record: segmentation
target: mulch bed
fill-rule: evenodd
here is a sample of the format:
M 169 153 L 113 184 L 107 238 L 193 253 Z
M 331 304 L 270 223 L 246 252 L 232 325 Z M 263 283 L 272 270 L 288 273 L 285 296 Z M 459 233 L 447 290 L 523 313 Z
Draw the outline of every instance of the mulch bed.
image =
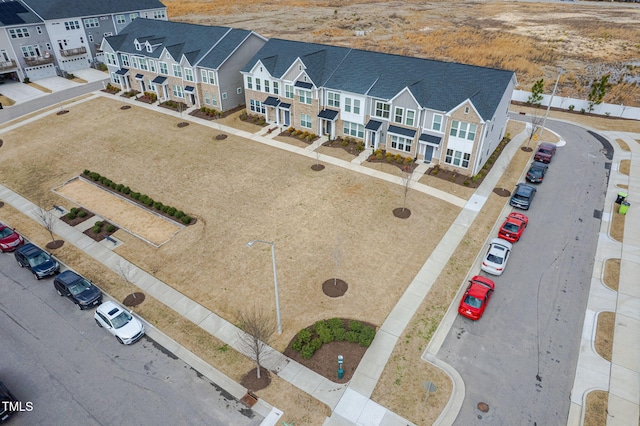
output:
M 51 241 L 46 244 L 46 248 L 52 250 L 57 249 L 63 246 L 64 245 L 64 241 L 62 240 L 53 240 L 55 241 Z
M 242 379 L 240 383 L 241 385 L 249 390 L 249 392 L 255 392 L 268 387 L 271 382 L 271 376 L 269 371 L 263 367 L 261 367 L 261 376 L 259 380 L 257 377 L 257 367 L 248 372 Z M 241 401 L 246 405 L 250 407 L 256 402 L 254 396 L 250 393 L 244 397 Z
M 278 136 L 287 137 L 293 138 L 310 145 L 319 138 L 317 135 L 309 140 L 308 141 L 306 137 L 302 136 L 302 134 L 298 135 L 295 134 L 295 129 L 293 133 L 288 130 L 286 130 L 278 134 Z
M 145 297 L 144 293 L 139 292 L 135 292 L 126 296 L 124 300 L 123 299 L 123 304 L 128 307 L 133 307 L 137 306 L 142 303 L 145 299 Z
M 100 232 L 96 233 L 94 232 L 92 227 L 84 231 L 83 233 L 98 242 L 111 235 L 116 232 L 119 228 L 109 222 L 105 220 L 106 221 L 102 221 L 103 225 L 100 229 Z M 107 231 L 108 225 L 114 226 L 111 232 Z
M 86 216 L 82 217 L 77 216 L 73 219 L 69 219 L 66 214 L 60 217 L 60 220 L 71 226 L 75 226 L 89 219 L 94 216 L 94 213 L 82 207 L 81 207 L 77 210 L 86 213 Z
M 183 112 L 188 108 L 186 104 L 184 103 L 177 103 L 173 101 L 169 101 L 161 103 L 160 102 L 159 106 L 164 108 L 178 112 L 183 111 Z M 167 103 L 170 102 L 172 103 Z
M 326 168 L 325 167 L 325 166 L 321 164 L 315 164 L 311 166 L 311 169 L 314 171 L 320 171 Z
M 116 94 L 121 91 L 119 90 L 113 90 L 103 89 L 100 91 L 110 94 Z
M 135 99 L 136 101 L 145 103 L 150 104 L 152 104 L 157 101 L 157 99 L 153 100 L 153 99 L 147 96 L 142 96 Z
M 261 117 L 255 115 L 243 114 L 239 114 L 239 119 L 244 122 L 251 124 L 253 124 L 259 128 L 263 128 L 263 127 L 267 126 L 267 124 L 264 119 L 265 118 Z
M 344 281 L 340 279 L 332 279 L 327 280 L 322 284 L 322 288 L 325 295 L 333 298 L 340 297 L 344 295 L 348 289 L 348 284 Z
M 493 192 L 502 197 L 507 197 L 511 195 L 510 191 L 504 188 L 499 188 L 497 187 L 493 189 Z
M 405 219 L 411 216 L 411 211 L 407 208 L 396 208 L 393 210 L 393 214 L 396 218 Z
M 363 147 L 362 143 L 358 144 L 357 140 L 352 139 L 348 139 L 346 145 L 344 144 L 345 140 L 341 137 L 337 138 L 326 142 L 322 146 L 334 148 L 341 148 L 347 152 L 357 157 L 362 151 L 362 149 L 359 149 L 358 146 Z

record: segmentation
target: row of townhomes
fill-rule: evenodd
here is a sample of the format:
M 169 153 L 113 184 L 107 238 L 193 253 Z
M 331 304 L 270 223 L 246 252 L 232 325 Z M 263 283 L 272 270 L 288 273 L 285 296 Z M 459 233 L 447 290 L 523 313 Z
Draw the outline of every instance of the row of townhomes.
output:
M 265 38 L 251 31 L 226 27 L 197 25 L 177 22 L 142 19 L 136 19 L 118 35 L 104 38 L 101 48 L 113 83 L 128 91 L 155 92 L 161 102 L 169 100 L 179 101 L 190 107 L 204 106 L 221 111 L 228 111 L 245 104 L 243 80 L 240 70 L 267 43 Z
M 26 78 L 33 81 L 43 78 L 71 74 L 75 71 L 103 62 L 100 45 L 104 37 L 117 34 L 135 19 L 144 18 L 167 20 L 166 7 L 158 0 L 0 0 L 0 80 L 11 80 L 22 81 Z

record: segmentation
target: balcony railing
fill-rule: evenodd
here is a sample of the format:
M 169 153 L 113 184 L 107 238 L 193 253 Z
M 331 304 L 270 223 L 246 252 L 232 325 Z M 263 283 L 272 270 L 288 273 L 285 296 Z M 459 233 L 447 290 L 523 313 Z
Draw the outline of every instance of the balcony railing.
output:
M 16 61 L 12 59 L 13 60 L 5 61 L 1 61 L 0 64 L 0 70 L 6 70 L 17 67 Z
M 24 59 L 27 66 L 35 66 L 47 64 L 55 62 L 54 61 L 54 57 L 50 55 L 49 55 L 45 57 L 25 57 Z
M 68 57 L 81 55 L 86 53 L 87 51 L 85 46 L 77 48 L 60 50 L 61 55 L 64 57 Z

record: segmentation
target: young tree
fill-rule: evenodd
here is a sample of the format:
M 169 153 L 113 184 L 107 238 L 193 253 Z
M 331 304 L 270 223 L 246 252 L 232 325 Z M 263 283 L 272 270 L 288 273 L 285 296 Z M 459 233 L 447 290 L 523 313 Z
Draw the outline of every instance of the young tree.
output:
M 414 165 L 406 165 L 402 172 L 402 183 L 404 194 L 403 200 L 402 211 L 404 211 L 406 203 L 407 195 L 409 190 L 412 186 L 414 182 L 413 177 L 413 173 L 415 169 Z
M 589 104 L 589 112 L 593 111 L 595 105 L 601 104 L 606 93 L 608 86 L 609 75 L 603 75 L 600 80 L 596 80 L 592 83 L 591 90 L 588 96 Z
M 337 285 L 337 279 L 338 271 L 342 258 L 342 239 L 339 235 L 337 238 L 337 244 L 335 249 L 333 252 L 334 266 L 335 264 L 334 275 L 334 285 Z
M 533 85 L 531 90 L 531 94 L 527 101 L 528 104 L 532 104 L 539 107 L 543 98 L 542 95 L 544 88 L 544 79 L 539 79 Z
M 54 237 L 53 230 L 54 226 L 57 221 L 57 219 L 51 211 L 47 211 L 40 207 L 37 207 L 35 214 L 38 220 L 42 225 L 50 234 L 51 239 L 53 245 L 56 242 Z
M 261 308 L 255 306 L 251 309 L 239 313 L 239 327 L 242 333 L 239 333 L 239 346 L 242 351 L 256 362 L 257 372 L 257 379 L 261 378 L 261 374 L 262 362 L 269 348 L 268 344 L 276 328 L 275 324 L 272 318 L 266 315 Z
M 530 145 L 531 141 L 534 137 L 540 128 L 544 118 L 535 114 L 534 114 L 530 116 L 530 122 L 529 135 L 527 143 L 527 149 Z

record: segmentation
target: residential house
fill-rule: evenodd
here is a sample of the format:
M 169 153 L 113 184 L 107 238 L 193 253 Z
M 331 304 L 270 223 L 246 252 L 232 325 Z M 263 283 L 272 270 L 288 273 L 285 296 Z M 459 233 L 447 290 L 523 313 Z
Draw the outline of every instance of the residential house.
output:
M 97 1 L 77 0 L 10 0 L 0 2 L 0 73 L 6 78 L 21 80 L 28 78 L 32 80 L 59 75 L 65 75 L 101 62 L 102 56 L 99 47 L 103 37 L 116 34 L 133 20 L 139 17 L 167 20 L 166 7 L 158 0 L 101 0 Z
M 171 100 L 183 102 L 189 107 L 207 107 L 221 111 L 227 111 L 244 104 L 243 80 L 240 70 L 266 42 L 265 38 L 251 31 L 217 26 L 205 26 L 178 22 L 137 19 L 124 29 L 119 35 L 105 38 L 101 47 L 105 55 L 105 62 L 109 69 L 112 83 L 126 90 L 131 90 L 155 92 L 161 101 Z
M 247 110 L 262 115 L 269 123 L 306 130 L 332 138 L 348 136 L 362 140 L 367 147 L 407 156 L 467 175 L 477 174 L 505 134 L 509 102 L 514 87 L 517 83 L 514 72 L 510 71 L 319 44 L 276 39 L 270 39 L 242 70 Z

